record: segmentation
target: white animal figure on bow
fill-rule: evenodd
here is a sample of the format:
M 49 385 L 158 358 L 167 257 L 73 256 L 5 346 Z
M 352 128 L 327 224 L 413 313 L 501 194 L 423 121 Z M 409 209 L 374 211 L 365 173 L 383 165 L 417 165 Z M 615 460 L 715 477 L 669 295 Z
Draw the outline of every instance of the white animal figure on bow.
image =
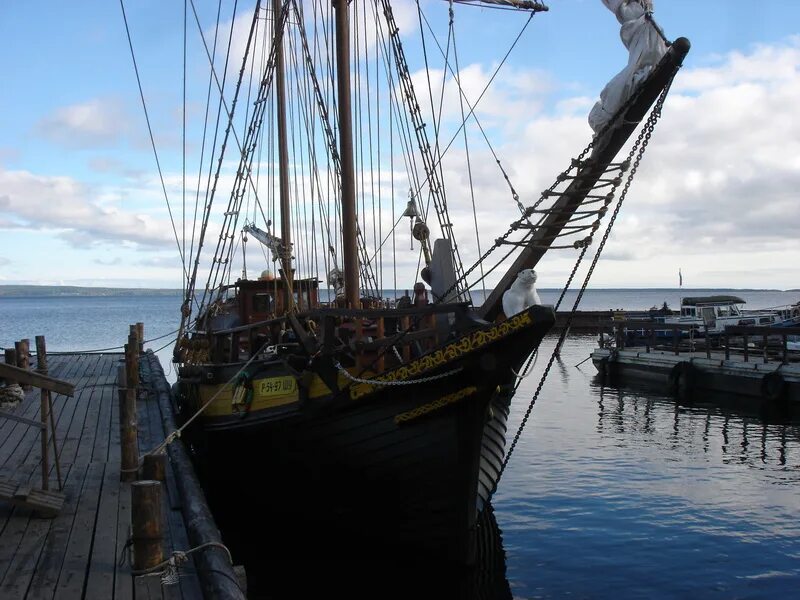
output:
M 516 279 L 511 286 L 504 294 L 502 300 L 503 311 L 508 318 L 519 313 L 533 305 L 541 305 L 541 301 L 535 287 L 535 283 L 537 279 L 537 275 L 534 269 L 526 269 L 519 272 Z

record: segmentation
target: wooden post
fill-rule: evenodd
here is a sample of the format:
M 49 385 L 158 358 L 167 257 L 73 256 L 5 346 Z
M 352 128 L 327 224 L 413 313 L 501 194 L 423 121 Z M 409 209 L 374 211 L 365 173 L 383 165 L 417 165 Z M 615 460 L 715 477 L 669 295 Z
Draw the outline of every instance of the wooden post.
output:
M 730 360 L 730 338 L 727 332 L 727 330 L 724 335 L 725 351 L 725 360 Z
M 42 426 L 40 434 L 41 440 L 41 458 L 42 480 L 42 490 L 49 490 L 49 443 L 48 434 L 49 412 L 49 391 L 42 389 L 40 391 L 40 417 Z M 48 371 L 47 367 L 46 346 L 44 336 L 36 336 L 35 339 L 37 354 L 37 369 L 42 375 L 47 375 Z
M 162 543 L 163 539 L 161 496 L 161 482 L 150 480 L 141 480 L 131 483 L 131 492 L 132 520 L 131 524 L 133 547 L 133 570 L 140 571 L 154 567 L 163 561 L 163 552 Z M 135 345 L 132 351 L 136 351 Z
M 126 387 L 123 394 L 120 394 L 121 466 L 120 477 L 122 481 L 134 481 L 137 475 L 138 465 L 138 452 L 136 399 L 139 375 L 137 345 L 135 333 L 129 336 L 129 340 L 125 347 L 125 379 Z
M 135 326 L 138 340 L 138 351 L 140 355 L 144 353 L 144 322 L 137 322 Z
M 23 369 L 28 370 L 30 366 L 30 351 L 29 353 L 30 343 L 29 339 L 23 339 L 18 342 L 15 342 L 16 358 L 17 362 L 16 366 Z M 23 384 L 22 388 L 27 391 L 31 390 L 32 386 L 29 384 Z
M 403 360 L 406 364 L 410 360 L 411 354 L 411 347 L 409 343 L 405 341 L 402 346 L 402 352 Z M 408 332 L 410 329 L 410 318 L 407 316 L 402 316 L 401 319 L 401 328 L 403 332 Z
M 764 364 L 768 364 L 768 335 L 764 333 L 763 338 L 763 358 Z
M 749 339 L 747 333 L 743 334 L 744 357 L 744 362 L 749 362 L 749 354 L 748 343 Z
M 17 366 L 16 350 L 13 348 L 6 348 L 4 351 L 4 356 L 5 364 L 13 366 Z M 8 383 L 12 383 L 9 380 Z
M 143 479 L 148 480 L 153 480 L 163 482 L 166 480 L 166 467 L 167 461 L 166 454 L 163 450 L 156 454 L 149 454 L 145 455 L 143 460 L 142 475 Z
M 378 354 L 377 369 L 379 373 L 383 372 L 385 367 L 385 353 L 388 347 L 378 348 Z M 385 337 L 385 332 L 384 317 L 378 317 L 376 324 L 376 339 L 381 340 Z
M 673 349 L 675 355 L 679 355 L 679 350 L 680 330 L 678 326 L 672 326 Z
M 361 369 L 363 365 L 363 350 L 358 350 L 358 344 L 363 338 L 363 319 L 359 317 L 354 318 L 355 344 L 356 349 L 355 354 L 355 365 L 357 369 Z

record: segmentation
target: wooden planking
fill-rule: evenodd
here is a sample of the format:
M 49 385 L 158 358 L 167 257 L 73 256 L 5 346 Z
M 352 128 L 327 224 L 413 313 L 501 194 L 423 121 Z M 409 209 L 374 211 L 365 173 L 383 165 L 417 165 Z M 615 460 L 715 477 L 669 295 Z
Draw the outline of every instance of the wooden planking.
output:
M 63 509 L 53 521 L 44 543 L 41 555 L 29 587 L 27 598 L 32 600 L 51 599 L 55 596 L 55 590 L 64 560 L 65 551 L 68 543 L 88 467 L 88 465 L 73 465 L 65 486 L 65 492 L 68 497 Z
M 6 599 L 24 598 L 27 592 L 44 547 L 45 541 L 50 531 L 52 519 L 38 518 L 32 514 L 23 538 L 11 562 L 0 587 L 0 596 Z M 72 466 L 68 464 L 62 472 L 64 477 L 68 477 Z
M 119 412 L 117 389 L 108 382 L 114 382 L 120 354 L 54 356 L 50 360 L 50 374 L 75 383 L 75 395 L 71 398 L 54 394 L 53 410 L 65 484 L 66 503 L 55 519 L 42 519 L 30 510 L 0 503 L 0 598 L 116 598 L 123 600 L 138 598 L 202 598 L 193 559 L 181 568 L 181 577 L 176 585 L 161 587 L 159 576 L 133 579 L 129 563 L 117 564 L 128 539 L 131 513 L 130 486 L 119 481 Z M 37 469 L 41 461 L 38 429 L 31 433 L 22 424 L 0 421 L 0 475 L 35 488 L 39 483 Z M 173 472 L 168 464 L 166 492 L 163 496 L 165 553 L 168 557 L 174 549 L 187 550 L 189 546 Z M 164 432 L 157 398 L 146 395 L 139 402 L 139 420 L 144 426 L 141 431 L 142 451 L 148 451 L 163 440 Z M 39 418 L 39 401 L 32 395 L 14 409 L 16 414 L 35 420 Z M 55 482 L 54 465 L 51 481 Z
M 114 588 L 114 598 L 120 600 L 128 600 L 133 598 L 133 579 L 130 566 L 129 553 L 126 549 L 127 542 L 130 536 L 131 507 L 130 490 L 130 483 L 120 482 L 116 548 L 115 556 L 118 560 L 118 565 L 115 575 Z M 119 562 L 123 562 L 120 567 Z
M 0 532 L 0 582 L 2 582 L 11 565 L 14 556 L 18 547 L 21 543 L 30 518 L 31 510 L 3 502 L 8 507 L 7 517 Z M 28 481 L 37 474 L 34 466 L 30 466 L 27 470 L 20 470 L 17 476 L 17 481 Z
M 119 473 L 113 465 L 107 464 L 103 476 L 96 518 L 94 525 L 94 538 L 87 576 L 85 598 L 112 598 L 113 594 L 116 563 L 117 520 L 119 503 Z
M 68 598 L 81 596 L 83 590 L 96 529 L 95 524 L 102 481 L 105 467 L 105 463 L 89 463 L 81 495 L 65 551 L 65 559 L 62 565 L 58 579 L 55 596 Z

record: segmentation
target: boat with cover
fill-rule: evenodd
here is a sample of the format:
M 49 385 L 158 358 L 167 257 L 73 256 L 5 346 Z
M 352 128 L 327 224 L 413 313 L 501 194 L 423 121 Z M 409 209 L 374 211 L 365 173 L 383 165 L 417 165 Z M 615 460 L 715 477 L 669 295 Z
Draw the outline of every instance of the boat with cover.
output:
M 680 315 L 669 316 L 663 317 L 663 322 L 667 324 L 692 325 L 697 327 L 697 334 L 719 335 L 724 333 L 727 326 L 761 326 L 770 327 L 793 326 L 794 320 L 791 311 L 775 309 L 757 310 L 748 311 L 742 308 L 746 301 L 740 297 L 731 295 L 688 296 L 682 299 Z
M 449 42 L 441 50 L 444 78 L 462 111 L 451 142 L 462 148 L 447 155 L 443 92 L 417 91 L 434 78 L 426 64 L 436 40 L 421 5 L 415 5 L 427 77 L 411 76 L 405 46 L 390 0 L 278 1 L 256 4 L 240 39 L 245 49 L 238 74 L 214 57 L 220 44 L 202 38 L 211 66 L 208 89 L 219 88 L 213 160 L 203 164 L 208 173 L 192 248 L 183 254 L 187 288 L 174 355 L 178 376 L 174 398 L 183 440 L 189 444 L 203 484 L 228 544 L 260 539 L 259 556 L 334 556 L 346 547 L 360 555 L 402 551 L 463 563 L 472 561 L 478 518 L 495 490 L 513 446 L 506 448 L 507 419 L 513 394 L 541 340 L 554 323 L 554 307 L 531 304 L 533 271 L 547 251 L 574 252 L 576 268 L 563 287 L 567 291 L 583 258 L 591 259 L 584 290 L 657 122 L 670 84 L 690 46 L 682 37 L 668 44 L 653 20 L 650 1 L 604 0 L 623 25 L 623 40 L 632 54 L 628 66 L 604 90 L 592 118 L 593 136 L 546 190 L 532 197 L 518 193 L 479 120 L 476 99 L 462 89 L 456 42 L 458 13 L 479 6 L 513 11 L 522 29 L 547 6 L 532 0 L 498 0 L 444 4 Z M 502 234 L 482 244 L 472 188 L 452 184 L 471 172 L 477 151 L 470 136 L 492 151 L 499 181 L 520 213 Z M 412 237 L 410 251 L 395 242 L 407 218 Z M 413 278 L 397 286 L 397 260 L 404 261 Z M 588 252 L 605 218 L 607 225 L 595 254 Z M 448 162 L 456 153 L 464 165 L 454 172 Z M 247 254 L 251 238 L 259 243 L 255 258 Z M 616 156 L 634 133 L 626 158 Z M 456 242 L 456 221 L 468 232 Z M 480 295 L 492 273 L 499 281 Z M 457 218 L 449 212 L 452 206 L 467 206 Z M 473 226 L 478 235 L 472 244 L 466 241 Z M 235 74 L 235 85 L 224 81 L 229 70 Z M 515 314 L 504 314 L 503 306 L 517 306 Z M 197 22 L 201 37 L 211 31 Z M 398 296 L 397 288 L 415 291 Z

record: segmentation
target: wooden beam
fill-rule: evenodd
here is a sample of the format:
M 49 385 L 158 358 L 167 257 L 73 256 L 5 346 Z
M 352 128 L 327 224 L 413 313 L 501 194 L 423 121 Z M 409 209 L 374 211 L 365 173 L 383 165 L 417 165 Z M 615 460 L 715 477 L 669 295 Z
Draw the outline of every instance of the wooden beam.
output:
M 0 410 L 0 417 L 5 418 L 19 422 L 30 426 L 35 427 L 42 429 L 46 427 L 43 423 L 35 420 L 25 418 L 9 412 L 8 411 Z
M 27 384 L 70 397 L 74 397 L 74 385 L 68 382 L 40 374 L 36 372 L 23 369 L 10 365 L 0 363 L 0 377 L 8 380 L 12 380 L 22 384 Z

